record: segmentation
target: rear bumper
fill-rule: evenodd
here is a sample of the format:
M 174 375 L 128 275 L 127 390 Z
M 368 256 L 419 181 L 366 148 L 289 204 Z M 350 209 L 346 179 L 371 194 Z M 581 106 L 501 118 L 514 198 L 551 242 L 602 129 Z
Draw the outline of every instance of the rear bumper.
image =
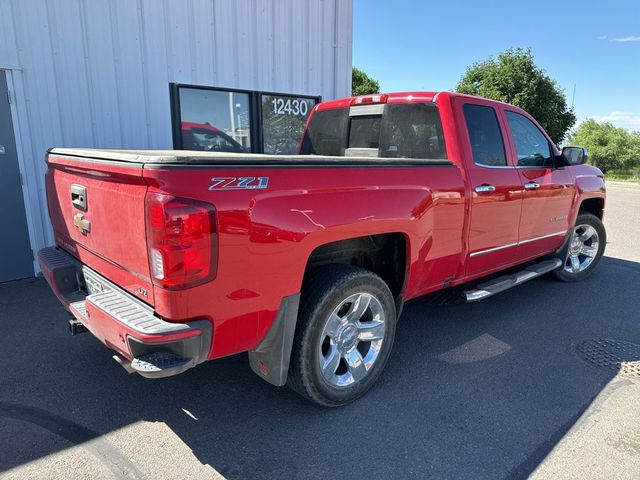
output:
M 154 315 L 153 309 L 84 265 L 62 250 L 50 247 L 38 251 L 38 259 L 43 275 L 57 297 L 78 321 L 107 346 L 132 362 L 133 369 L 145 377 L 156 378 L 178 374 L 206 360 L 211 346 L 211 323 L 205 320 L 182 323 L 167 322 Z

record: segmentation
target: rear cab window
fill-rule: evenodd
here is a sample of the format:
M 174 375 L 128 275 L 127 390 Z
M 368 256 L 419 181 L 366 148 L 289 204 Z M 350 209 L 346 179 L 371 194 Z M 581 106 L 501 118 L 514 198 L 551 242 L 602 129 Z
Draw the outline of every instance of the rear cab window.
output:
M 312 116 L 302 141 L 301 154 L 308 155 L 351 156 L 366 156 L 382 158 L 441 159 L 447 158 L 440 116 L 437 107 L 431 103 L 397 103 L 364 105 L 317 111 Z

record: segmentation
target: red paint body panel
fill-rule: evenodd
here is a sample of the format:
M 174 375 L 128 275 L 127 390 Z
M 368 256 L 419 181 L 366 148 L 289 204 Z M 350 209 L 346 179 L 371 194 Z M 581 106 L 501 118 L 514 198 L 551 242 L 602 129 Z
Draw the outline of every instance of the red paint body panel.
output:
M 219 229 L 218 277 L 209 284 L 178 292 L 155 289 L 155 309 L 162 318 L 180 320 L 208 315 L 214 320 L 213 356 L 218 357 L 255 347 L 271 325 L 283 297 L 299 292 L 307 261 L 312 251 L 321 245 L 339 240 L 380 233 L 399 232 L 404 234 L 410 248 L 409 273 L 405 294 L 408 299 L 442 284 L 446 279 L 455 275 L 461 260 L 461 231 L 464 220 L 464 191 L 461 173 L 456 167 L 426 167 L 389 168 L 343 167 L 332 175 L 325 169 L 296 167 L 275 169 L 251 168 L 251 176 L 270 176 L 269 189 L 228 191 L 208 190 L 212 169 L 146 169 L 144 174 L 152 190 L 208 202 L 216 206 Z M 238 175 L 238 170 L 217 169 L 215 175 L 221 177 Z
M 142 177 L 142 166 L 110 164 L 76 161 L 49 155 L 49 168 L 46 175 L 47 198 L 56 244 L 133 295 L 148 303 L 153 303 L 153 292 L 150 280 L 146 244 L 144 200 L 147 188 Z M 71 202 L 71 187 L 74 183 L 87 188 L 87 210 L 83 211 L 76 209 Z M 81 215 L 91 222 L 91 231 L 82 234 L 73 222 L 74 215 Z M 140 288 L 148 294 L 140 294 Z
M 268 166 L 256 160 L 255 165 L 129 165 L 50 155 L 47 177 L 48 198 L 57 244 L 82 262 L 154 307 L 157 316 L 173 323 L 205 318 L 213 324 L 213 339 L 209 359 L 255 349 L 273 323 L 283 298 L 299 292 L 309 256 L 315 249 L 330 242 L 383 233 L 401 233 L 406 240 L 407 254 L 406 271 L 402 297 L 406 300 L 451 285 L 459 284 L 553 252 L 562 244 L 584 198 L 605 198 L 602 173 L 587 165 L 554 169 L 517 169 L 515 151 L 503 110 L 509 109 L 530 117 L 520 109 L 497 102 L 444 92 L 408 92 L 387 94 L 387 103 L 434 102 L 439 109 L 447 154 L 452 165 L 396 165 L 376 166 L 332 165 L 314 166 L 298 165 Z M 203 285 L 181 290 L 168 290 L 151 285 L 146 241 L 144 200 L 147 192 L 157 192 L 209 203 L 215 207 L 218 233 L 217 272 L 215 279 Z M 504 139 L 509 168 L 487 168 L 474 164 L 462 108 L 467 102 L 492 106 L 496 111 Z M 91 232 L 82 235 L 72 222 L 77 212 L 68 200 L 70 186 L 75 183 L 85 185 L 89 191 L 86 218 L 91 221 Z M 269 177 L 267 189 L 210 189 L 213 177 L 242 177 Z M 106 343 L 126 354 L 117 343 L 121 331 L 102 325 L 94 332 Z M 351 98 L 320 103 L 312 112 L 351 106 Z M 475 193 L 474 187 L 485 184 L 496 185 L 496 190 L 488 195 Z M 528 181 L 538 181 L 543 188 L 531 194 L 522 187 Z M 531 241 L 526 241 L 561 231 L 565 233 Z

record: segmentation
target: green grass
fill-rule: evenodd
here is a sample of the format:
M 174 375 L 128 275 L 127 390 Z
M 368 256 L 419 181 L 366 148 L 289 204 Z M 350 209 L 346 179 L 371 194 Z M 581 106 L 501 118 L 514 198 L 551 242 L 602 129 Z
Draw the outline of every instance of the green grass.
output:
M 640 183 L 640 172 L 609 172 L 604 175 L 606 180 L 614 181 L 618 181 L 633 182 Z

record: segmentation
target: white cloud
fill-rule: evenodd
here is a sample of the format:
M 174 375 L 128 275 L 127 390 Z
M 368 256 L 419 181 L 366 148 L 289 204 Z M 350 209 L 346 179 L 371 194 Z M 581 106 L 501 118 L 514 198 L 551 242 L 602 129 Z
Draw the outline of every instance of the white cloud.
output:
M 601 35 L 597 37 L 597 39 L 602 40 L 607 40 L 611 42 L 623 43 L 634 42 L 640 42 L 640 36 L 635 35 L 631 35 L 620 37 L 613 37 L 611 38 L 607 35 Z
M 640 131 L 640 115 L 630 112 L 611 112 L 610 114 L 590 117 L 599 122 L 608 122 L 613 124 L 614 126 L 624 128 L 631 131 Z
M 613 38 L 612 41 L 620 43 L 633 42 L 640 42 L 640 36 L 623 36 L 625 37 L 621 37 Z

